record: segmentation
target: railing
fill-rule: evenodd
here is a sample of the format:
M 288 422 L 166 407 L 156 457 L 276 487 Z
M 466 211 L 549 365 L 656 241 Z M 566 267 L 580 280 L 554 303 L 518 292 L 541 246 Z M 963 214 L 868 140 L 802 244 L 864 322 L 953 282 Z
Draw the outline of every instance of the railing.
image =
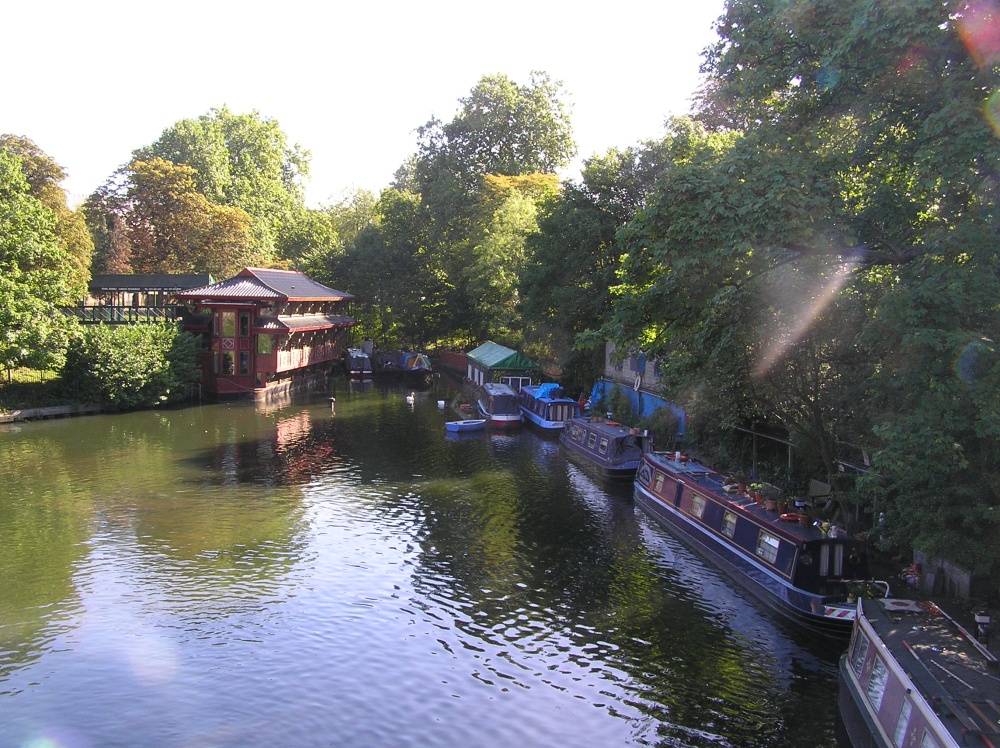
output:
M 177 307 L 173 306 L 160 307 L 152 306 L 77 306 L 73 307 L 60 307 L 61 311 L 68 316 L 74 317 L 86 324 L 126 324 L 168 321 L 173 321 L 177 319 Z

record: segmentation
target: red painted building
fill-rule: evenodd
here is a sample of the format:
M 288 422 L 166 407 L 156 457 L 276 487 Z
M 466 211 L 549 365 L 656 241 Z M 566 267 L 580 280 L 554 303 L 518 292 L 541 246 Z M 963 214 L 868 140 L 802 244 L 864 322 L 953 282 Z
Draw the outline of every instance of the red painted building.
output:
M 324 381 L 345 347 L 345 333 L 356 322 L 344 313 L 354 296 L 317 283 L 298 271 L 246 268 L 232 278 L 213 284 L 178 292 L 174 296 L 178 304 L 186 304 L 190 312 L 184 316 L 183 329 L 202 336 L 205 345 L 200 358 L 203 391 L 211 397 L 222 399 L 251 396 L 261 399 L 302 386 Z

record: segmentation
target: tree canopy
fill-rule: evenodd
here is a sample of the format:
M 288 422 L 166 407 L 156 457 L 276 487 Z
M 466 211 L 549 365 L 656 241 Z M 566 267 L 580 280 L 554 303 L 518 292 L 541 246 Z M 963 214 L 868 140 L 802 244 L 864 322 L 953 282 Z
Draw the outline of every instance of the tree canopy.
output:
M 998 376 L 998 274 L 996 190 L 1000 152 L 986 106 L 997 83 L 995 69 L 962 43 L 974 9 L 959 2 L 872 3 L 867 1 L 795 3 L 731 0 L 719 25 L 721 39 L 704 64 L 708 74 L 698 118 L 707 128 L 688 140 L 695 148 L 663 170 L 654 194 L 620 236 L 625 254 L 614 323 L 606 329 L 619 341 L 667 357 L 667 388 L 681 403 L 712 412 L 721 424 L 779 423 L 820 455 L 831 477 L 837 474 L 845 444 L 860 444 L 871 453 L 872 469 L 857 485 L 874 513 L 885 541 L 915 545 L 979 569 L 991 563 L 999 529 L 993 418 L 1000 404 L 989 384 Z
M 0 365 L 9 371 L 22 366 L 38 368 L 59 367 L 64 357 L 72 321 L 60 313 L 57 306 L 66 302 L 69 291 L 65 269 L 69 264 L 68 255 L 59 242 L 56 215 L 31 193 L 21 158 L 0 147 Z

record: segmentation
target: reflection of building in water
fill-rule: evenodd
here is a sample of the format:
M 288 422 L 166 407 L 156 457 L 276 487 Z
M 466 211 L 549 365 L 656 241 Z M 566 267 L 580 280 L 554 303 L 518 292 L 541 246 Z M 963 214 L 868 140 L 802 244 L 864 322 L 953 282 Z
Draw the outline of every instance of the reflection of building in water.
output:
M 184 329 L 202 336 L 204 345 L 199 361 L 202 372 L 202 385 L 206 394 L 219 400 L 247 396 L 263 399 L 325 381 L 333 364 L 337 361 L 344 347 L 345 332 L 355 321 L 343 313 L 354 296 L 322 285 L 295 271 L 246 268 L 232 278 L 210 285 L 178 292 L 175 297 L 178 303 L 186 303 L 195 314 L 185 315 Z

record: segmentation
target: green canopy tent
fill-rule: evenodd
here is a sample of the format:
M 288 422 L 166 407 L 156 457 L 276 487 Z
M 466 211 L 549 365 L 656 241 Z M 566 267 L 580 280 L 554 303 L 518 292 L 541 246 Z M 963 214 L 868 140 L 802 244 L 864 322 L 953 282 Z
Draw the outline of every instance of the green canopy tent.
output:
M 488 382 L 501 381 L 508 378 L 519 379 L 530 379 L 532 373 L 540 368 L 524 355 L 514 350 L 492 342 L 488 341 L 466 354 L 467 364 L 467 377 L 478 384 Z

